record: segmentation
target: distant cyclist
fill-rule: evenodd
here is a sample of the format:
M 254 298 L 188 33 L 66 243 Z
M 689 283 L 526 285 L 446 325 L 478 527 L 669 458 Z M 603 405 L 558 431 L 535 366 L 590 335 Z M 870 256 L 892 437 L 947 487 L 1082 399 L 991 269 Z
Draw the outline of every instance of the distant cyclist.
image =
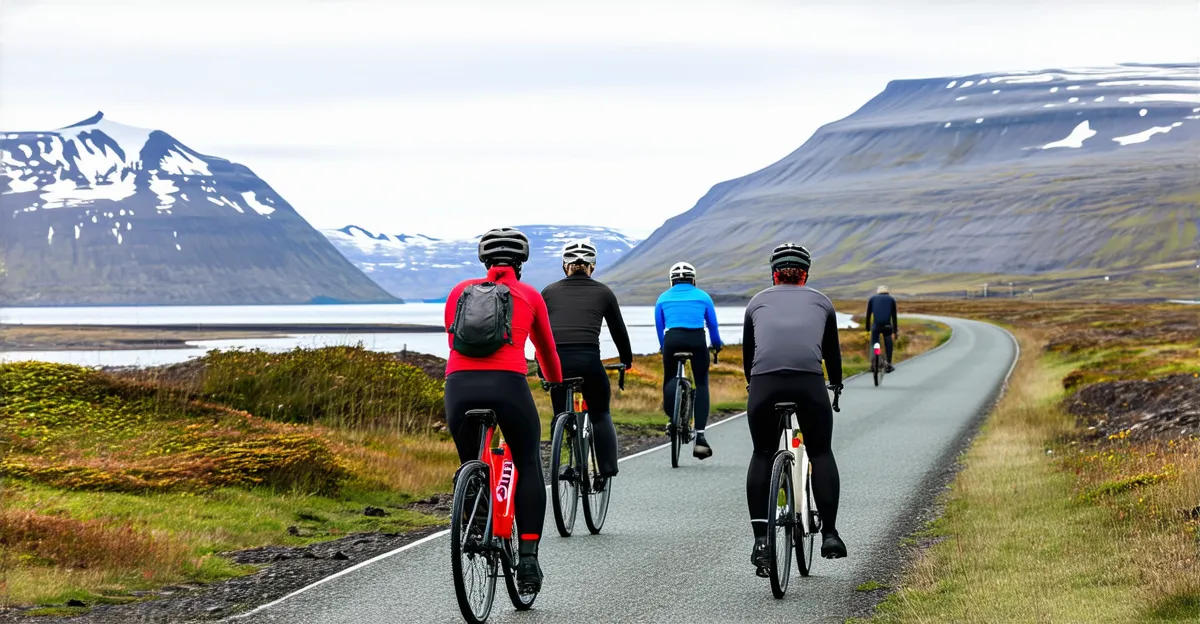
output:
M 884 341 L 887 363 L 885 369 L 887 373 L 894 372 L 893 357 L 894 338 L 898 338 L 898 318 L 896 301 L 889 293 L 889 288 L 885 285 L 880 285 L 877 289 L 877 294 L 868 301 L 866 318 L 864 324 L 866 328 L 870 333 L 870 346 L 879 343 L 881 336 Z
M 611 396 L 610 382 L 601 360 L 599 344 L 602 322 L 606 321 L 621 362 L 628 367 L 632 365 L 632 352 L 628 333 L 616 297 L 607 286 L 591 277 L 597 262 L 597 250 L 588 240 L 582 239 L 567 242 L 562 251 L 562 264 L 565 278 L 548 286 L 542 291 L 565 377 L 584 377 L 582 392 L 594 429 L 599 475 L 593 486 L 596 491 L 602 491 L 608 478 L 617 475 L 617 439 L 609 408 Z M 555 415 L 568 410 L 566 388 L 557 387 L 551 393 Z
M 655 311 L 656 328 L 664 363 L 664 411 L 670 416 L 670 409 L 675 404 L 674 392 L 678 384 L 674 382 L 679 364 L 672 354 L 689 351 L 695 385 L 695 420 L 696 436 L 693 452 L 694 457 L 704 459 L 712 455 L 712 450 L 705 438 L 705 427 L 709 416 L 710 402 L 708 383 L 709 355 L 704 333 L 706 325 L 713 348 L 719 350 L 721 345 L 714 303 L 707 293 L 696 287 L 696 270 L 691 264 L 680 262 L 671 267 L 669 275 L 672 286 L 658 298 Z
M 536 289 L 519 281 L 522 264 L 529 258 L 529 240 L 522 232 L 508 227 L 488 231 L 480 240 L 477 257 L 488 269 L 486 278 L 461 281 L 448 295 L 444 313 L 451 349 L 446 369 L 444 400 L 449 428 L 462 463 L 479 458 L 480 444 L 478 427 L 468 425 L 465 412 L 474 409 L 491 409 L 510 448 L 519 476 L 515 497 L 517 523 L 520 529 L 518 562 L 516 568 L 518 582 L 525 593 L 536 593 L 541 588 L 542 574 L 536 555 L 547 502 L 540 455 L 541 428 L 538 411 L 527 382 L 526 339 L 532 338 L 542 370 L 550 381 L 562 383 L 562 375 L 545 303 Z M 497 331 L 497 307 L 511 311 L 510 326 Z M 470 350 L 478 355 L 467 355 L 461 351 Z
M 813 495 L 821 518 L 823 538 L 821 555 L 826 558 L 846 557 L 846 548 L 836 530 L 840 480 L 831 445 L 833 414 L 822 370 L 823 360 L 831 386 L 840 387 L 843 379 L 835 308 L 824 294 L 807 286 L 812 255 L 804 247 L 788 243 L 773 249 L 770 261 L 774 285 L 754 296 L 746 308 L 743 338 L 744 372 L 749 383 L 748 420 L 753 446 L 746 482 L 747 500 L 755 540 L 751 559 L 760 576 L 766 576 L 770 564 L 769 557 L 766 514 L 770 508 L 770 474 L 774 455 L 779 448 L 783 428 L 774 405 L 780 402 L 795 402 L 798 421 L 812 466 Z

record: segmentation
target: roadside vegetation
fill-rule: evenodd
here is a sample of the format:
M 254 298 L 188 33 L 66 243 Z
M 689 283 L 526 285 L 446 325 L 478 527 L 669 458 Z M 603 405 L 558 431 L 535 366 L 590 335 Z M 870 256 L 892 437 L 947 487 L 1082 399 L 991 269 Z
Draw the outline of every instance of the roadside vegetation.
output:
M 872 622 L 987 621 L 1093 622 L 1200 621 L 1200 308 L 1165 304 L 1033 303 L 1013 300 L 964 303 L 908 303 L 905 310 L 975 317 L 1008 325 L 1020 339 L 1023 353 L 1007 392 L 963 461 L 963 468 L 945 499 L 944 515 L 905 543 L 924 546 L 897 589 L 879 605 Z
M 354 346 L 272 353 L 257 351 L 214 351 L 187 363 L 147 369 L 98 370 L 38 362 L 0 364 L 0 608 L 40 606 L 27 614 L 70 614 L 97 604 L 140 601 L 148 590 L 172 584 L 209 582 L 254 572 L 258 567 L 235 564 L 227 553 L 269 545 L 299 546 L 360 533 L 402 533 L 445 523 L 437 504 L 447 491 L 458 460 L 442 414 L 444 360 L 419 354 L 384 354 Z M 660 355 L 637 356 L 623 392 L 614 391 L 613 411 L 623 438 L 663 439 Z M 714 412 L 729 414 L 744 410 L 746 401 L 740 345 L 725 349 L 710 374 Z M 901 337 L 898 360 L 946 341 L 950 332 L 943 325 L 912 324 Z M 866 332 L 845 330 L 842 335 L 849 374 L 865 369 Z M 549 437 L 550 399 L 533 375 L 529 378 Z

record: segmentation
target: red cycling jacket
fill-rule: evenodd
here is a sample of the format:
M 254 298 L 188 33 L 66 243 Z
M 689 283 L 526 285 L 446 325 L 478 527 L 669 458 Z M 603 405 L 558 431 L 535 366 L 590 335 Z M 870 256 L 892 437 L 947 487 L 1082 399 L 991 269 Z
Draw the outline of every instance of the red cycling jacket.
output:
M 561 367 L 549 321 L 546 305 L 540 293 L 532 287 L 519 281 L 512 267 L 498 266 L 488 269 L 487 278 L 473 279 L 461 282 L 448 294 L 444 314 L 445 325 L 451 350 L 446 369 L 446 375 L 459 371 L 492 370 L 515 372 L 525 376 L 528 372 L 525 351 L 526 338 L 532 338 L 538 361 L 547 380 L 559 384 L 562 380 Z M 478 358 L 462 355 L 453 349 L 453 335 L 448 332 L 453 323 L 459 298 L 465 287 L 486 281 L 504 284 L 509 288 L 513 298 L 513 316 L 512 320 L 513 344 L 505 345 L 489 356 Z

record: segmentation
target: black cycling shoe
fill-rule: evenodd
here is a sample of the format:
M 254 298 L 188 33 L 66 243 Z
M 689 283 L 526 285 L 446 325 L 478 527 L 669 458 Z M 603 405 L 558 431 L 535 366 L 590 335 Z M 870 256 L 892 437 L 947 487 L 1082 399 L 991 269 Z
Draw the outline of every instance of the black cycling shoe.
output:
M 525 555 L 520 557 L 515 569 L 518 588 L 522 595 L 534 594 L 540 592 L 543 580 L 543 574 L 536 556 Z
M 752 564 L 756 567 L 756 575 L 763 578 L 769 578 L 770 554 L 768 548 L 768 538 L 765 536 L 760 538 L 755 538 L 751 559 Z
M 702 460 L 712 456 L 713 452 L 711 448 L 708 444 L 703 434 L 698 434 L 694 445 L 693 456 Z
M 609 478 L 601 475 L 595 475 L 593 479 L 592 487 L 592 491 L 596 493 L 600 493 L 604 491 Z
M 890 363 L 889 363 L 885 365 L 885 372 L 887 373 L 891 373 L 895 371 L 895 366 Z
M 847 552 L 845 544 L 836 533 L 832 533 L 824 535 L 821 549 L 821 556 L 826 559 L 832 559 L 843 558 L 847 556 Z

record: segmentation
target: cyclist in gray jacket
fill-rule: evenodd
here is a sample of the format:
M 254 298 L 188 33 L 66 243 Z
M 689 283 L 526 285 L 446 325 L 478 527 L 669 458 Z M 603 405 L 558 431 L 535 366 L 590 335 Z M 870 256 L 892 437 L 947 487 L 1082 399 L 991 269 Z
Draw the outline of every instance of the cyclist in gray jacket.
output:
M 783 428 L 773 406 L 779 402 L 795 402 L 797 418 L 812 465 L 813 495 L 822 520 L 823 541 L 820 554 L 826 558 L 846 557 L 846 548 L 836 530 L 840 479 L 831 446 L 833 415 L 822 367 L 823 361 L 831 385 L 840 388 L 843 380 L 841 356 L 835 308 L 823 293 L 805 286 L 811 265 L 811 255 L 804 247 L 788 243 L 773 249 L 771 264 L 774 285 L 756 295 L 746 308 L 743 339 L 744 372 L 749 383 L 748 421 L 753 443 L 753 452 L 747 474 L 747 499 L 755 541 L 751 557 L 759 576 L 767 576 L 770 562 L 767 544 L 767 518 L 770 495 L 770 474 L 773 457 L 778 449 Z

